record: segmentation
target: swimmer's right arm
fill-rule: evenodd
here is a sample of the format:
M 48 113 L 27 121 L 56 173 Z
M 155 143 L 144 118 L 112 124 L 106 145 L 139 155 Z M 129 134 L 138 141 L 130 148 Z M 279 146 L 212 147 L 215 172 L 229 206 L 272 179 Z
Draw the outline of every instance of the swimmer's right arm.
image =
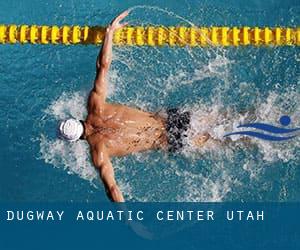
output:
M 107 92 L 107 77 L 109 69 L 111 64 L 112 58 L 112 52 L 113 36 L 115 31 L 126 26 L 128 24 L 126 23 L 119 23 L 130 13 L 127 11 L 125 11 L 113 20 L 106 30 L 104 42 L 96 61 L 96 76 L 94 86 L 94 91 L 99 95 L 105 100 Z
M 100 177 L 105 187 L 107 195 L 111 201 L 116 202 L 124 202 L 124 199 L 122 194 L 116 182 L 114 175 L 114 170 L 112 165 L 108 154 L 106 148 L 104 144 L 98 146 L 93 150 L 92 155 L 93 161 L 95 166 L 99 171 Z

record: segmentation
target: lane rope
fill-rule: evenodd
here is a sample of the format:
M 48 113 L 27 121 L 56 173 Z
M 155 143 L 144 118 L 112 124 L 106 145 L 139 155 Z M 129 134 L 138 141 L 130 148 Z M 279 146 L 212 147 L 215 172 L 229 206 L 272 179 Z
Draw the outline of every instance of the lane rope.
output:
M 191 27 L 177 26 L 179 27 L 170 26 L 166 27 L 162 26 L 150 26 L 146 27 L 138 26 L 134 27 L 127 27 L 115 32 L 114 37 L 114 44 L 118 45 L 137 46 L 188 46 L 192 47 L 219 46 L 245 46 L 249 45 L 256 46 L 300 46 L 300 27 Z M 89 44 L 102 44 L 104 37 L 106 28 L 98 26 L 58 26 L 16 25 L 0 25 L 0 44 L 15 44 L 17 43 L 24 44 L 28 43 L 33 44 L 62 44 L 66 45 Z

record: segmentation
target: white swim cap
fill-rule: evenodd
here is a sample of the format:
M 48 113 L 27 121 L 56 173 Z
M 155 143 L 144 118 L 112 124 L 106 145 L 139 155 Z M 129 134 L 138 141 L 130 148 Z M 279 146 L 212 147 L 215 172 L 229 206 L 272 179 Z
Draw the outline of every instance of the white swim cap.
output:
M 80 138 L 84 131 L 84 129 L 83 125 L 79 120 L 71 118 L 60 122 L 59 127 L 59 137 L 65 140 L 73 142 L 78 140 Z

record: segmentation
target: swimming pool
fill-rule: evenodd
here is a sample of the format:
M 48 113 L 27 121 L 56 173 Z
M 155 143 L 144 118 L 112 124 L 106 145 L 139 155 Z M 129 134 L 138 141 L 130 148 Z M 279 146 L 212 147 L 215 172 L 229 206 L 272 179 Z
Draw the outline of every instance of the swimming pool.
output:
M 1 150 L 0 201 L 106 201 L 104 190 L 90 162 L 87 146 L 83 141 L 70 146 L 56 139 L 55 128 L 58 120 L 70 115 L 81 118 L 86 114 L 85 101 L 94 79 L 96 58 L 99 48 L 92 46 L 62 46 L 0 45 L 1 125 Z M 277 125 L 280 116 L 286 114 L 292 117 L 294 127 L 300 127 L 299 47 L 257 48 L 252 47 L 236 48 L 181 48 L 115 47 L 114 59 L 110 76 L 110 91 L 109 100 L 138 107 L 152 111 L 161 111 L 171 106 L 187 108 L 200 117 L 210 114 L 212 121 L 208 125 L 216 136 L 220 136 L 238 124 L 253 119 Z M 276 144 L 253 139 L 251 145 L 238 144 L 226 146 L 214 145 L 196 152 L 190 148 L 178 156 L 159 152 L 143 153 L 113 160 L 117 180 L 127 200 L 136 201 L 300 201 L 300 136 L 291 141 Z M 299 26 L 299 1 L 287 1 L 283 4 L 278 1 L 211 1 L 116 1 L 40 1 L 34 0 L 20 1 L 12 0 L 0 3 L 0 23 L 56 24 L 105 25 L 123 9 L 133 8 L 128 22 L 133 25 L 177 25 L 188 25 L 192 23 L 199 25 L 256 26 Z M 194 127 L 198 130 L 204 129 L 202 125 L 195 123 Z

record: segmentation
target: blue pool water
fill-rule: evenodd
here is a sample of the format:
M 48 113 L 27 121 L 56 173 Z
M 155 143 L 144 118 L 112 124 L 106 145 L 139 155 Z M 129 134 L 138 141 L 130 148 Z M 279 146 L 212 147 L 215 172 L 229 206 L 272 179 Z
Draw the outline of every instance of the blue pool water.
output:
M 0 201 L 102 201 L 107 199 L 102 186 L 90 162 L 86 143 L 80 142 L 70 145 L 56 139 L 55 128 L 57 121 L 70 115 L 83 119 L 86 113 L 85 101 L 94 79 L 95 61 L 99 48 L 95 46 L 78 46 L 0 45 L 0 122 L 1 126 L 0 135 L 1 144 L 0 157 Z M 254 121 L 266 122 L 276 125 L 282 114 L 291 116 L 294 127 L 300 127 L 300 74 L 299 70 L 300 52 L 299 47 L 263 48 L 179 48 L 115 47 L 114 59 L 110 75 L 110 91 L 109 100 L 143 108 L 150 111 L 159 111 L 171 106 L 179 106 L 192 111 L 194 117 L 211 117 L 209 124 L 193 123 L 193 132 L 208 129 L 214 137 L 219 138 L 226 132 L 230 132 L 240 123 Z M 180 155 L 170 155 L 160 152 L 148 152 L 113 160 L 117 180 L 127 200 L 138 201 L 300 201 L 300 135 L 293 140 L 277 144 L 253 139 L 247 144 L 239 143 L 226 145 L 210 144 L 199 151 L 189 147 Z M 117 14 L 127 8 L 133 8 L 128 20 L 133 25 L 177 25 L 280 26 L 299 26 L 300 16 L 300 1 L 250 0 L 165 1 L 135 0 L 128 1 L 70 0 L 41 1 L 35 0 L 11 0 L 0 2 L 0 23 L 33 24 L 105 25 Z

